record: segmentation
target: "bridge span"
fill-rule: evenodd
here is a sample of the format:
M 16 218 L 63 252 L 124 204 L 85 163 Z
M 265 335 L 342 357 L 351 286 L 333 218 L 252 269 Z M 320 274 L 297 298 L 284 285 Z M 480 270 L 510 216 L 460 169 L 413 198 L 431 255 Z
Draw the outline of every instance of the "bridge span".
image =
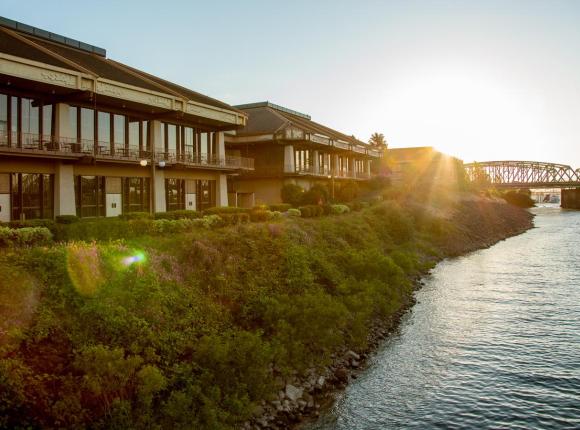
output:
M 571 167 L 567 165 L 551 163 L 530 161 L 488 161 L 484 162 L 477 162 L 464 164 L 465 169 L 469 180 L 475 182 L 488 183 L 498 188 L 565 188 L 580 187 L 580 169 L 575 170 Z

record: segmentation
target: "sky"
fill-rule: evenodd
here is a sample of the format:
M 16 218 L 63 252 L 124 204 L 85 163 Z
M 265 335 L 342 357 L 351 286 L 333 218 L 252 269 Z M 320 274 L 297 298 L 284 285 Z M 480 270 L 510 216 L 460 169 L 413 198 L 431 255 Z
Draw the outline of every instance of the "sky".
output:
M 234 105 L 266 100 L 311 115 L 314 120 L 365 141 L 375 132 L 383 133 L 391 147 L 431 146 L 467 161 L 520 160 L 555 162 L 580 168 L 580 1 L 545 0 L 475 1 L 345 1 L 341 0 L 149 1 L 74 1 L 0 0 L 0 15 L 108 49 L 107 56 Z

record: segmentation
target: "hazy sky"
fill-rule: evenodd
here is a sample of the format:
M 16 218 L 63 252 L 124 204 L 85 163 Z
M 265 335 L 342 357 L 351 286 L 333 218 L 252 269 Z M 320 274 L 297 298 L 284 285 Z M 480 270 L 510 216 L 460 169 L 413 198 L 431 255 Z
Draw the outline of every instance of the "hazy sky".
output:
M 268 100 L 311 115 L 313 119 L 366 141 L 372 132 L 382 132 L 392 147 L 431 145 L 465 160 L 520 159 L 561 162 L 580 168 L 580 1 L 363 1 L 273 1 L 66 1 L 2 0 L 1 15 L 106 48 L 110 57 L 232 104 Z

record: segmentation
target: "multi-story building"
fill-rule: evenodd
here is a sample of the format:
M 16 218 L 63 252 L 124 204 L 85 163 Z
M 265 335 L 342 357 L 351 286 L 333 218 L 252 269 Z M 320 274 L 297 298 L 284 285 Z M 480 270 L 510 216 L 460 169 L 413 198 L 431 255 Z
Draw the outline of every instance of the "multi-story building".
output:
M 380 157 L 381 152 L 354 138 L 312 121 L 310 116 L 267 102 L 235 106 L 249 116 L 247 124 L 233 133 L 227 133 L 225 137 L 227 153 L 237 156 L 252 157 L 255 161 L 255 170 L 245 171 L 236 176 L 231 176 L 229 181 L 230 205 L 249 206 L 260 203 L 277 203 L 281 201 L 280 190 L 285 183 L 295 183 L 306 189 L 317 183 L 324 183 L 333 186 L 348 180 L 362 181 L 371 178 L 371 161 Z
M 386 152 L 383 162 L 390 171 L 390 176 L 393 184 L 414 183 L 414 184 L 421 183 L 453 184 L 458 182 L 458 173 L 463 170 L 463 165 L 461 160 L 447 155 L 439 151 L 432 147 L 426 146 L 423 147 L 389 148 Z
M 104 49 L 0 17 L 0 221 L 37 218 L 51 218 L 57 215 L 77 215 L 83 217 L 112 216 L 133 211 L 161 212 L 182 209 L 203 209 L 211 206 L 228 204 L 226 175 L 252 169 L 252 159 L 226 155 L 223 133 L 246 125 L 247 114 L 224 103 L 107 58 Z

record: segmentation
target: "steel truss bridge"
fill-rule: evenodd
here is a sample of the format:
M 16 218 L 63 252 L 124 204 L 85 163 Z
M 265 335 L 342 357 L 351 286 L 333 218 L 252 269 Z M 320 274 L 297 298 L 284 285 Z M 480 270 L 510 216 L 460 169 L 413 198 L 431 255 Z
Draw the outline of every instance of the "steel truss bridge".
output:
M 541 162 L 525 161 L 488 161 L 464 164 L 465 169 L 469 180 L 473 182 L 488 183 L 500 188 L 559 188 L 580 187 L 580 169 L 575 170 L 567 165 Z

